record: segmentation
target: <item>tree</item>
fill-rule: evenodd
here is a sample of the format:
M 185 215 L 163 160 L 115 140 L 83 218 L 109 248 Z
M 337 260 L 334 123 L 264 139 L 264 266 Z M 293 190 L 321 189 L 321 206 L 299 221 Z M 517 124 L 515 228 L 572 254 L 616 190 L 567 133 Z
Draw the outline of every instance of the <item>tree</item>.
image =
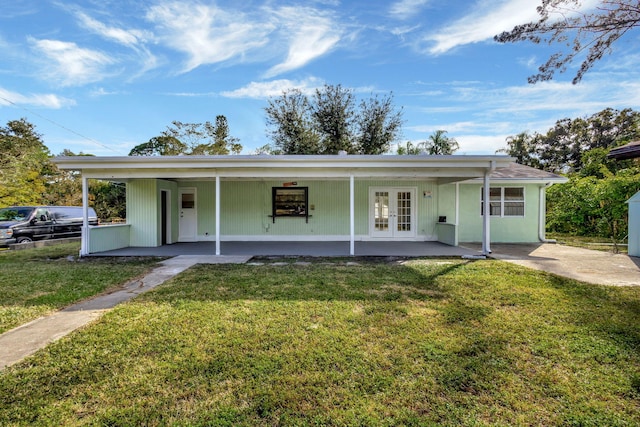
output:
M 90 180 L 89 187 L 89 191 L 91 200 L 91 204 L 94 208 L 99 218 L 103 221 L 121 220 L 126 218 L 126 189 L 125 184 L 98 180 Z
M 392 96 L 389 95 L 381 98 L 377 96 L 372 98 L 367 101 L 362 101 L 360 105 L 360 113 L 358 117 L 358 142 L 357 151 L 364 154 L 383 154 L 389 151 L 391 142 L 398 139 L 403 121 L 401 111 L 395 111 L 392 101 Z
M 402 122 L 402 114 L 393 107 L 391 95 L 384 97 L 374 97 L 362 101 L 356 106 L 355 97 L 352 90 L 337 86 L 326 85 L 315 92 L 310 98 L 297 89 L 286 90 L 280 97 L 269 100 L 266 109 L 268 133 L 273 142 L 272 147 L 268 150 L 261 146 L 261 152 L 280 152 L 286 154 L 336 154 L 342 151 L 353 154 L 381 154 L 389 151 L 390 145 L 399 135 Z
M 427 154 L 432 155 L 450 155 L 459 149 L 459 144 L 454 138 L 450 138 L 446 136 L 447 131 L 443 130 L 436 130 L 433 134 L 429 136 L 428 140 L 424 143 Z
M 572 175 L 569 182 L 551 187 L 547 192 L 547 228 L 551 231 L 587 236 L 597 236 L 611 238 L 614 243 L 621 241 L 627 232 L 628 226 L 627 214 L 628 210 L 627 200 L 640 190 L 640 168 L 630 167 L 604 177 Z
M 536 21 L 515 26 L 511 31 L 507 31 L 495 36 L 495 40 L 502 43 L 524 41 L 529 41 L 537 44 L 542 43 L 566 45 L 569 49 L 551 55 L 547 62 L 539 67 L 539 73 L 528 78 L 529 83 L 552 80 L 556 72 L 564 73 L 568 65 L 584 55 L 581 65 L 573 79 L 574 84 L 578 83 L 589 69 L 606 54 L 612 50 L 612 45 L 630 30 L 640 25 L 640 5 L 637 0 L 601 0 L 596 8 L 587 12 L 580 11 L 581 0 L 542 0 L 542 4 L 536 8 L 540 18 Z
M 419 155 L 424 153 L 423 146 L 424 148 L 424 143 L 420 143 L 414 144 L 408 140 L 405 145 L 399 144 L 397 148 L 397 155 Z
M 35 131 L 35 126 L 22 117 L 22 119 L 9 121 L 6 127 L 0 127 L 0 174 L 0 207 L 15 205 L 29 205 L 42 203 L 45 193 L 45 185 L 48 180 L 48 176 L 52 174 L 53 166 L 49 159 L 49 151 L 42 141 L 42 136 Z
M 536 137 L 531 135 L 526 131 L 524 131 L 515 136 L 510 136 L 506 138 L 507 148 L 497 150 L 496 153 L 504 153 L 516 159 L 516 163 L 538 168 L 540 167 L 540 163 L 538 154 L 536 151 Z
M 598 148 L 607 151 L 612 148 L 640 138 L 640 113 L 631 109 L 617 110 L 609 108 L 587 117 L 571 119 L 567 118 L 559 120 L 544 134 L 537 133 L 531 134 L 524 132 L 507 138 L 507 148 L 497 151 L 506 153 L 516 158 L 516 162 L 556 173 L 566 173 L 579 172 L 586 164 L 584 157 L 588 152 Z M 616 170 L 622 169 L 627 164 L 618 164 L 612 168 Z M 593 158 L 588 161 L 593 163 Z M 589 166 L 593 171 L 593 165 Z
M 183 143 L 174 137 L 170 136 L 160 136 L 151 138 L 148 142 L 136 146 L 130 151 L 129 156 L 152 156 L 156 155 L 161 156 L 177 155 L 187 153 L 187 145 Z
M 237 154 L 242 151 L 242 146 L 237 138 L 232 137 L 229 132 L 228 122 L 225 116 L 218 115 L 214 124 L 208 121 L 204 123 L 184 123 L 176 120 L 159 136 L 152 138 L 147 142 L 134 147 L 128 155 L 132 156 L 175 155 L 183 154 L 190 155 L 216 155 Z
M 292 89 L 284 92 L 279 98 L 270 99 L 265 110 L 267 117 L 268 133 L 273 142 L 273 149 L 269 152 L 280 152 L 288 154 L 318 154 L 320 150 L 320 135 L 314 128 L 309 99 L 298 89 Z
M 343 88 L 339 85 L 335 86 L 325 85 L 323 89 L 316 89 L 314 96 L 314 101 L 311 114 L 315 124 L 321 137 L 322 154 L 337 154 L 341 151 L 351 152 L 355 152 L 355 148 L 352 143 L 355 111 L 355 104 L 353 90 Z
M 224 115 L 217 115 L 214 127 L 208 122 L 205 123 L 205 127 L 207 134 L 212 136 L 212 145 L 209 150 L 214 153 L 227 154 L 230 152 L 238 155 L 242 150 L 242 145 L 239 144 L 239 139 L 231 136 L 227 119 Z

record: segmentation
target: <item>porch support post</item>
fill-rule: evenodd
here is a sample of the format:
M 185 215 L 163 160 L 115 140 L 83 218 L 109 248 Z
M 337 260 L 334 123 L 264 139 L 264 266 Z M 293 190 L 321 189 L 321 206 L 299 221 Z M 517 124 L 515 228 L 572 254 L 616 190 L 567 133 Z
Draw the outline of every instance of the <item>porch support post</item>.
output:
M 215 213 L 216 243 L 216 255 L 221 255 L 220 244 L 220 176 L 216 174 L 215 195 Z
M 81 236 L 81 242 L 80 257 L 85 256 L 89 254 L 89 237 L 88 204 L 88 179 L 84 175 L 82 178 L 82 186 L 83 222 Z
M 490 166 L 485 172 L 484 176 L 483 193 L 483 222 L 482 245 L 482 254 L 486 256 L 491 253 L 490 240 L 490 174 L 495 168 L 495 161 L 491 161 Z
M 454 225 L 455 229 L 454 234 L 454 240 L 455 246 L 459 246 L 459 182 L 455 182 L 455 212 Z
M 350 255 L 353 256 L 355 255 L 355 212 L 354 189 L 354 176 L 352 173 L 350 176 Z

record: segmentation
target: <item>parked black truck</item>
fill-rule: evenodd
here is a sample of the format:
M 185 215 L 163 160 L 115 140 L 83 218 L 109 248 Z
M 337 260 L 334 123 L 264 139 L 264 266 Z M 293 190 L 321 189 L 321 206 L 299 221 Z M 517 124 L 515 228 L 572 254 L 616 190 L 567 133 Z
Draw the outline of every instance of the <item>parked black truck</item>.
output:
M 70 206 L 17 206 L 0 209 L 0 247 L 5 247 L 10 244 L 30 242 L 38 240 L 63 238 L 80 236 L 83 222 L 83 208 Z M 89 225 L 98 225 L 98 218 L 93 208 L 89 208 Z

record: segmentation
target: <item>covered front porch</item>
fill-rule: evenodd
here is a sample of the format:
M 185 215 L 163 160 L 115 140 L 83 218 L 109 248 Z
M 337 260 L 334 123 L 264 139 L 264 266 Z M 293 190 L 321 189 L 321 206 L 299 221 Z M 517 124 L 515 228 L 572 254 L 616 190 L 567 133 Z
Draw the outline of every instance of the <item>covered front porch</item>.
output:
M 311 242 L 289 241 L 266 242 L 262 241 L 221 241 L 220 254 L 224 256 L 240 255 L 257 256 L 310 256 L 314 257 L 331 256 L 350 256 L 350 241 L 315 241 Z M 434 257 L 455 257 L 480 255 L 479 251 L 459 246 L 451 246 L 439 242 L 387 241 L 382 242 L 368 241 L 355 242 L 355 256 Z M 92 256 L 167 256 L 190 255 L 216 255 L 216 242 L 200 242 L 178 243 L 154 247 L 129 247 L 90 254 Z
M 474 179 L 482 179 L 484 200 L 489 200 L 490 174 L 498 168 L 508 166 L 512 159 L 505 156 L 299 156 L 175 156 L 80 159 L 76 156 L 55 158 L 61 169 L 80 170 L 82 174 L 84 218 L 81 255 L 103 254 L 120 255 L 162 254 L 177 251 L 182 254 L 194 250 L 213 255 L 397 256 L 456 256 L 477 254 L 457 248 L 460 225 L 459 183 Z M 88 179 L 103 179 L 125 183 L 127 190 L 127 224 L 92 227 L 87 223 Z M 482 241 L 484 254 L 490 253 L 490 231 L 489 204 L 485 202 L 480 222 L 473 218 L 474 238 Z

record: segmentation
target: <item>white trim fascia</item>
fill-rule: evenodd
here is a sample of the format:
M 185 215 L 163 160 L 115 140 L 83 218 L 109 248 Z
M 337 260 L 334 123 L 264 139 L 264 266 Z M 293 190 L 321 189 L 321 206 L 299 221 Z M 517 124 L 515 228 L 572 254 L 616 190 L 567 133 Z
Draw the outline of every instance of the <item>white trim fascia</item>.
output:
M 349 173 L 344 170 L 315 168 L 317 169 L 264 169 L 260 170 L 248 169 L 233 170 L 199 169 L 119 169 L 82 169 L 82 175 L 88 178 L 112 180 L 141 179 L 205 179 L 214 180 L 216 175 L 223 179 L 270 179 L 274 180 L 281 179 L 336 179 L 349 180 Z M 363 179 L 409 180 L 422 179 L 436 180 L 440 178 L 450 178 L 456 181 L 468 181 L 477 177 L 482 173 L 482 169 L 459 167 L 454 169 L 426 168 L 418 170 L 404 169 L 371 169 L 354 171 L 352 175 L 357 179 Z
M 564 183 L 569 181 L 566 177 L 558 177 L 560 178 L 537 179 L 515 178 L 508 178 L 496 179 L 492 178 L 491 181 L 493 184 L 508 185 L 517 185 L 536 184 L 538 185 L 543 184 Z M 482 185 L 484 179 L 478 178 L 473 179 L 461 181 L 458 183 L 468 185 L 472 184 L 478 185 L 478 184 Z
M 157 168 L 164 169 L 169 168 L 174 169 L 185 168 L 189 169 L 212 168 L 228 169 L 249 168 L 267 169 L 278 168 L 288 169 L 292 168 L 334 168 L 348 170 L 364 167 L 378 169 L 417 167 L 466 168 L 487 168 L 489 163 L 494 162 L 495 167 L 506 167 L 516 159 L 502 155 L 448 155 L 444 156 L 416 155 L 401 156 L 397 155 L 282 155 L 273 156 L 253 155 L 222 155 L 220 156 L 129 156 L 59 156 L 52 160 L 62 169 L 152 169 Z

